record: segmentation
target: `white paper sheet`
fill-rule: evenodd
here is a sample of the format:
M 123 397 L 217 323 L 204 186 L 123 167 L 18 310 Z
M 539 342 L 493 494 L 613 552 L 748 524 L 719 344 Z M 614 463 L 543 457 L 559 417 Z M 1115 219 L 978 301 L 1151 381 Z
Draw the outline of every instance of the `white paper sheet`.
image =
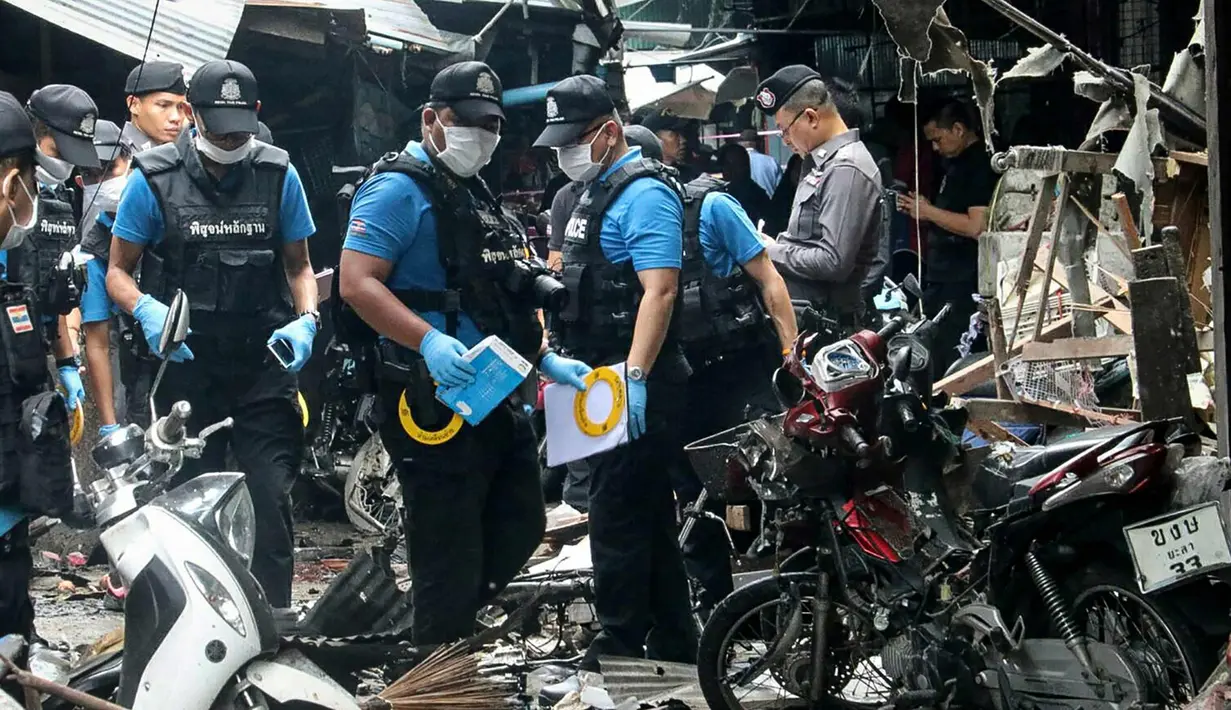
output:
M 552 384 L 545 387 L 544 402 L 547 433 L 547 466 L 557 466 L 612 449 L 628 441 L 628 410 L 626 405 L 619 420 L 611 430 L 601 436 L 593 437 L 582 432 L 576 422 L 573 409 L 577 391 L 569 385 Z M 592 385 L 586 400 L 586 408 L 590 421 L 605 421 L 612 411 L 614 396 L 610 386 L 606 382 L 598 381 Z M 618 374 L 620 381 L 624 382 L 625 364 L 620 363 L 610 367 Z

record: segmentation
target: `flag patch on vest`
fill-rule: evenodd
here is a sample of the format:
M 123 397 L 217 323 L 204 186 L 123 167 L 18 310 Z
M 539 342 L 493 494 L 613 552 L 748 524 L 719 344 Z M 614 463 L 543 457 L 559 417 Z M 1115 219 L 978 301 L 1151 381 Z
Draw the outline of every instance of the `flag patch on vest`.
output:
M 192 236 L 206 238 L 217 237 L 266 235 L 268 227 L 264 221 L 250 221 L 234 219 L 211 223 L 207 223 L 195 220 L 188 225 L 188 231 Z
M 6 308 L 7 316 L 14 333 L 20 334 L 29 332 L 35 330 L 26 305 L 14 305 Z

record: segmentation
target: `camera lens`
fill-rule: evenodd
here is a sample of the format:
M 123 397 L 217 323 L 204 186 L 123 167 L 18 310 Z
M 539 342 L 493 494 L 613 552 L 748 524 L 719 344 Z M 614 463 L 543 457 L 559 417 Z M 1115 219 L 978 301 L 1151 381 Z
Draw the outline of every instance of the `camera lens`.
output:
M 564 285 L 551 276 L 540 274 L 534 278 L 533 286 L 535 301 L 544 309 L 553 313 L 559 313 L 567 307 L 569 300 L 569 293 Z

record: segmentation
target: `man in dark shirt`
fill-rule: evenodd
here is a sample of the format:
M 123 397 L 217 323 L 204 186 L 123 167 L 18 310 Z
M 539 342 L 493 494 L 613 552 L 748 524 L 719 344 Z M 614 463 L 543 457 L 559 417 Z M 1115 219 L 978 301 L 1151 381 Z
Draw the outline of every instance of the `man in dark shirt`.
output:
M 750 155 L 744 147 L 736 143 L 722 145 L 718 152 L 719 160 L 724 180 L 728 181 L 727 192 L 738 201 L 748 215 L 754 225 L 769 218 L 770 208 L 770 195 L 753 179 Z
M 922 223 L 928 225 L 924 306 L 929 315 L 936 313 L 948 302 L 953 309 L 940 326 L 932 350 L 934 373 L 940 377 L 958 357 L 957 345 L 977 307 L 972 296 L 977 293 L 978 239 L 985 229 L 997 178 L 990 165 L 990 157 L 975 127 L 980 125 L 970 108 L 960 102 L 951 102 L 944 105 L 924 126 L 924 133 L 934 149 L 946 162 L 944 176 L 934 205 L 922 196 L 907 194 L 899 196 L 899 209 L 909 215 L 916 214 Z

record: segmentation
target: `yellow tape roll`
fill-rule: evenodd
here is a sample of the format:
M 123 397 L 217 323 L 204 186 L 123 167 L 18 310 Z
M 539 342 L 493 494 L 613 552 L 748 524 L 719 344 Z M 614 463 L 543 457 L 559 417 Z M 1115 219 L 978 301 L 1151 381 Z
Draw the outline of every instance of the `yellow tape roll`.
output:
M 454 413 L 452 419 L 441 429 L 434 431 L 426 431 L 415 422 L 406 398 L 405 389 L 400 396 L 398 410 L 399 418 L 404 430 L 413 440 L 423 444 L 432 446 L 442 444 L 454 438 L 461 429 L 464 421 L 459 414 Z
M 580 431 L 589 436 L 596 437 L 604 435 L 613 429 L 623 415 L 625 407 L 625 390 L 621 375 L 609 367 L 601 367 L 591 371 L 584 379 L 587 386 L 587 390 L 577 392 L 574 399 L 574 417 Z M 597 422 L 590 419 L 587 409 L 588 396 L 597 382 L 605 382 L 611 387 L 613 398 L 612 408 L 605 421 Z
M 81 440 L 84 433 L 85 426 L 84 411 L 84 402 L 81 402 L 76 409 L 71 412 L 72 421 L 70 431 L 70 444 L 75 445 Z
M 303 427 L 307 429 L 310 422 L 310 414 L 308 405 L 302 392 L 297 392 L 297 402 L 301 412 L 302 422 Z

